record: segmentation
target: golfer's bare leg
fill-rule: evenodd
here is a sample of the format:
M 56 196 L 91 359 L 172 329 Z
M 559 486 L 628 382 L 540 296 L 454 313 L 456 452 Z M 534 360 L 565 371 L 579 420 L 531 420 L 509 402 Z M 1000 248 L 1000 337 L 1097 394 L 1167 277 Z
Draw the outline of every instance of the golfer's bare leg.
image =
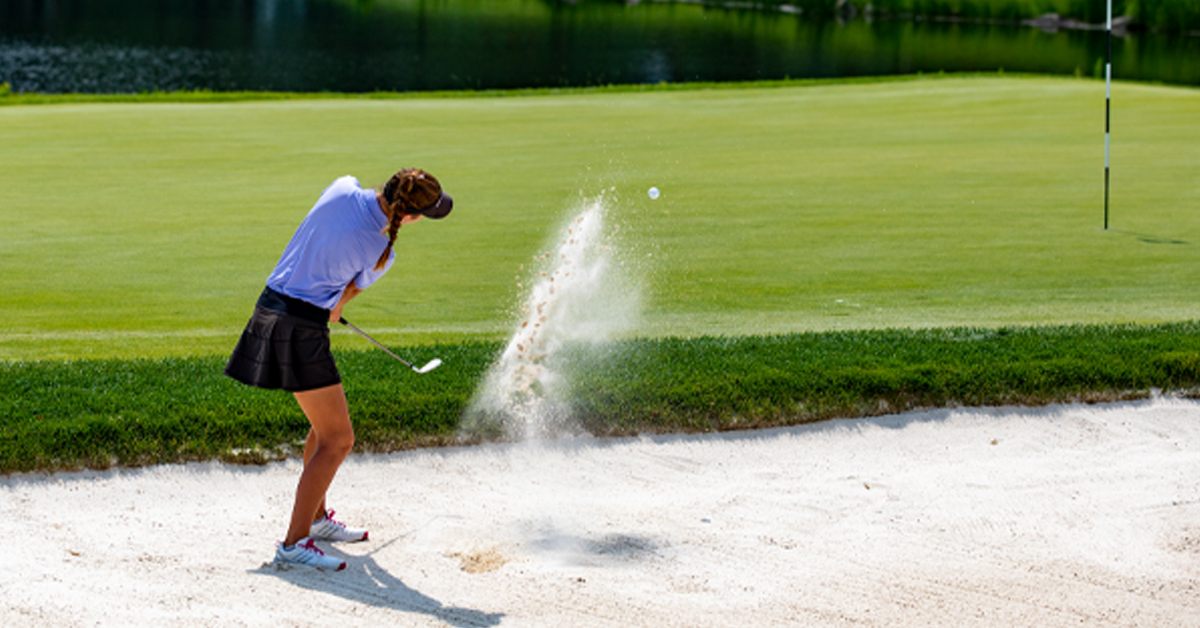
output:
M 354 437 L 343 387 L 339 384 L 333 386 L 294 394 L 312 427 L 309 439 L 313 441 L 310 455 L 308 439 L 306 442 L 306 462 L 299 481 L 290 526 L 284 544 L 290 546 L 308 535 L 318 507 L 323 503 L 325 494 L 339 467 L 353 447 Z
M 310 429 L 306 439 L 303 457 L 304 464 L 307 465 L 309 460 L 316 449 L 317 443 L 317 438 L 315 430 Z M 324 495 L 313 518 L 314 522 L 323 517 L 327 513 Z

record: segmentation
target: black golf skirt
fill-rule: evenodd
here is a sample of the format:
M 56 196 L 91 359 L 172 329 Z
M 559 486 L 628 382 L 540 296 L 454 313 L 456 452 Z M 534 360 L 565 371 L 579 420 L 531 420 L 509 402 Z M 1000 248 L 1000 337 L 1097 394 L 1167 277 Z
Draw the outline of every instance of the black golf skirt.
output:
M 328 311 L 268 289 L 264 291 L 223 372 L 241 383 L 261 388 L 300 392 L 342 383 L 330 349 L 330 334 L 328 324 Z

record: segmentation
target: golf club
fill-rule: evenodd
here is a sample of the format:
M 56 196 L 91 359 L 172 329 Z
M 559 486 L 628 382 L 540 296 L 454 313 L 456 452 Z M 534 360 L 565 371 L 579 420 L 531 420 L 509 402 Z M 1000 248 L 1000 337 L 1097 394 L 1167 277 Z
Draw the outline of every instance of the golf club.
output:
M 396 359 L 408 366 L 414 371 L 419 374 L 424 374 L 436 368 L 442 364 L 441 360 L 436 358 L 419 368 L 396 354 L 379 342 L 358 328 L 342 317 L 338 322 L 346 326 L 383 350 Z

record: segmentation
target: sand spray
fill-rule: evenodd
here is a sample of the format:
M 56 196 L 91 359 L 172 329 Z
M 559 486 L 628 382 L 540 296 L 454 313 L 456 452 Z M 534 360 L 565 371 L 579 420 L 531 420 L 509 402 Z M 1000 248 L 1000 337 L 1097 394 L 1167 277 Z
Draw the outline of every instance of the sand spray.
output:
M 522 292 L 514 333 L 484 378 L 464 419 L 465 432 L 517 440 L 538 440 L 577 433 L 580 429 L 572 416 L 572 385 L 579 371 L 611 351 L 610 341 L 636 328 L 640 309 L 640 290 L 631 264 L 619 247 L 620 226 L 610 222 L 609 200 L 603 195 L 583 199 L 568 213 L 569 219 L 544 252 L 534 257 L 533 264 L 523 266 L 518 288 Z
M 509 452 L 513 472 L 508 509 L 518 520 L 509 544 L 501 551 L 536 556 L 547 563 L 578 564 L 596 560 L 596 553 L 608 551 L 611 539 L 592 530 L 592 523 L 562 514 L 563 499 L 586 499 L 590 487 L 562 477 L 547 475 L 537 462 L 544 448 L 562 449 L 565 454 L 583 442 L 569 437 L 586 434 L 578 408 L 588 377 L 598 369 L 621 369 L 621 343 L 613 342 L 638 330 L 641 305 L 639 266 L 623 239 L 620 225 L 612 216 L 616 201 L 603 194 L 581 199 L 567 210 L 563 224 L 532 261 L 521 267 L 512 335 L 485 375 L 462 422 L 462 433 L 469 438 L 500 439 L 521 442 Z

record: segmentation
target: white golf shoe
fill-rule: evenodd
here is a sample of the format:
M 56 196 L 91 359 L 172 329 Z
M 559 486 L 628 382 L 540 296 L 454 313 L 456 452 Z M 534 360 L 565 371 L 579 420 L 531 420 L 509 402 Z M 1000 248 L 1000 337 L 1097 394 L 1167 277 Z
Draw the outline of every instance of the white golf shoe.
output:
M 331 509 L 326 511 L 325 516 L 313 523 L 310 529 L 310 538 L 326 541 L 339 542 L 356 542 L 368 540 L 368 531 L 364 529 L 350 528 L 333 518 L 336 511 Z
M 345 569 L 346 565 L 344 561 L 325 555 L 323 551 L 316 547 L 314 540 L 310 538 L 304 538 L 290 548 L 286 548 L 281 542 L 277 546 L 275 562 L 277 563 L 310 566 L 322 570 L 328 570 L 339 571 Z

